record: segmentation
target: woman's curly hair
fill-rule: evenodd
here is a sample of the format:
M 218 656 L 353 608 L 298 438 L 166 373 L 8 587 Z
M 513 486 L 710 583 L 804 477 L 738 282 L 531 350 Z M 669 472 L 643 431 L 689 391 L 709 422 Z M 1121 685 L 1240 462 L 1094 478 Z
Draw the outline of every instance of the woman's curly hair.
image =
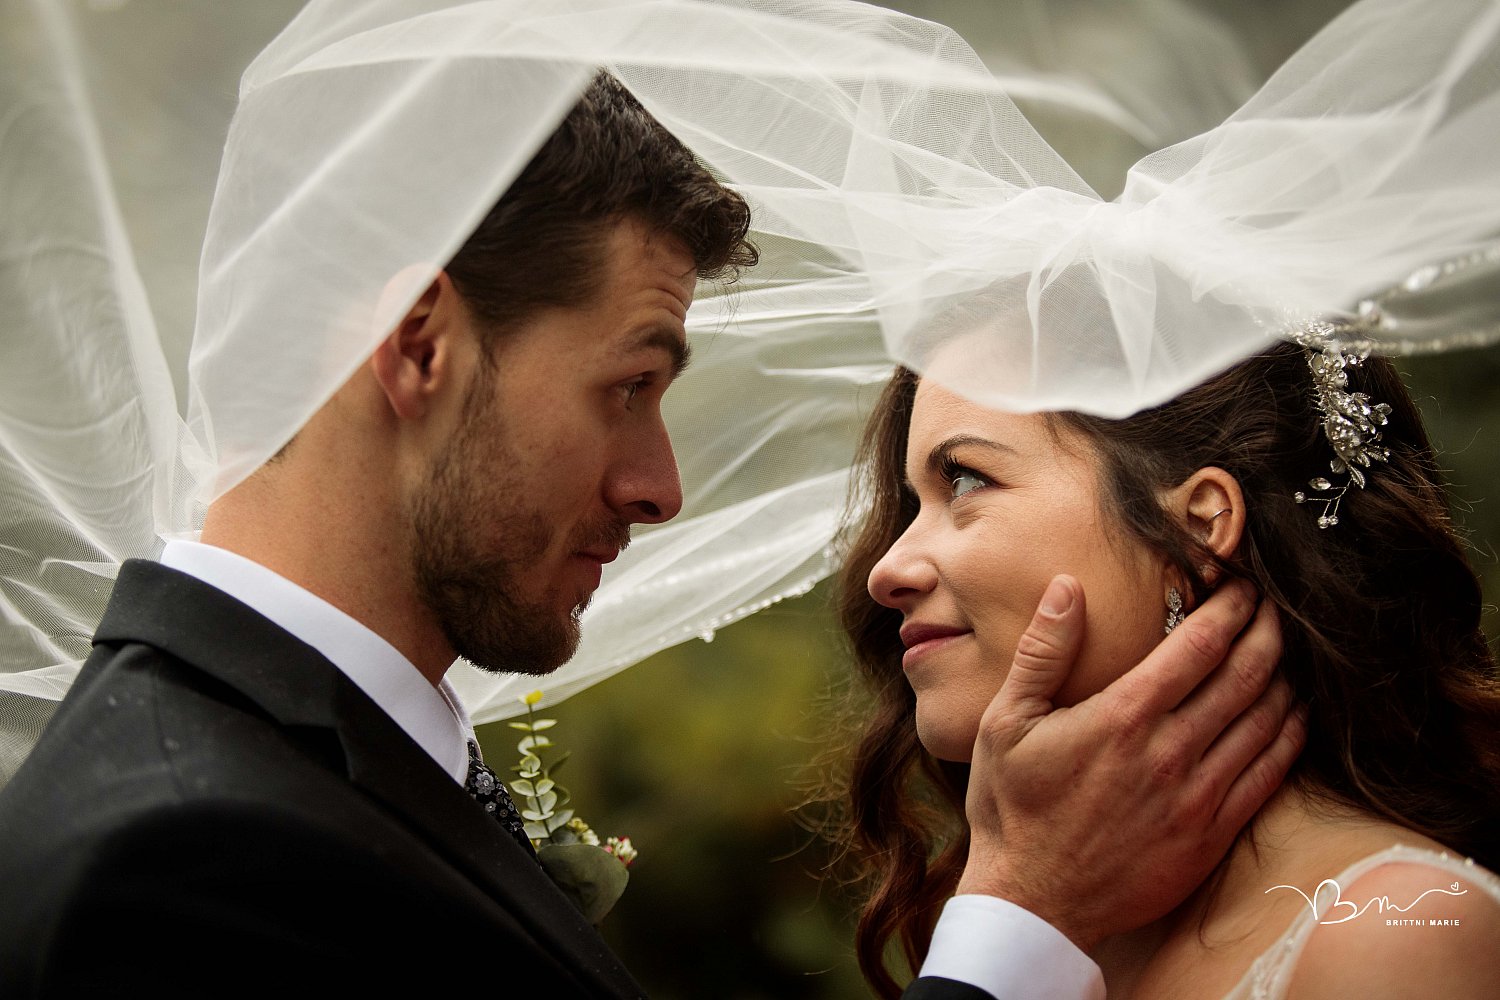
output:
M 1110 516 L 1135 538 L 1163 555 L 1190 581 L 1198 601 L 1206 597 L 1205 563 L 1253 582 L 1280 613 L 1285 648 L 1280 670 L 1309 712 L 1307 744 L 1290 779 L 1311 794 L 1346 803 L 1427 835 L 1494 868 L 1500 860 L 1500 746 L 1500 681 L 1481 627 L 1481 589 L 1449 517 L 1443 481 L 1416 407 L 1391 363 L 1375 357 L 1351 370 L 1351 387 L 1393 407 L 1383 438 L 1391 459 L 1369 471 L 1367 487 L 1346 493 L 1336 528 L 1319 529 L 1316 508 L 1297 504 L 1294 495 L 1328 467 L 1331 450 L 1322 430 L 1303 348 L 1287 343 L 1244 362 L 1166 404 L 1119 421 L 1066 412 L 1047 415 L 1055 428 L 1075 432 L 1094 452 Z M 856 702 L 862 723 L 842 776 L 843 813 L 835 827 L 866 893 L 856 938 L 860 967 L 879 995 L 892 998 L 901 992 L 885 961 L 892 943 L 918 968 L 942 903 L 953 892 L 968 852 L 962 811 L 968 766 L 933 759 L 916 739 L 913 693 L 902 672 L 901 613 L 875 603 L 865 589 L 870 571 L 916 516 L 917 503 L 901 475 L 918 376 L 903 368 L 890 381 L 865 432 L 854 509 L 869 512 L 847 531 L 838 607 L 867 695 Z M 1239 550 L 1225 561 L 1206 551 L 1164 510 L 1159 497 L 1208 465 L 1225 469 L 1239 480 L 1248 518 Z

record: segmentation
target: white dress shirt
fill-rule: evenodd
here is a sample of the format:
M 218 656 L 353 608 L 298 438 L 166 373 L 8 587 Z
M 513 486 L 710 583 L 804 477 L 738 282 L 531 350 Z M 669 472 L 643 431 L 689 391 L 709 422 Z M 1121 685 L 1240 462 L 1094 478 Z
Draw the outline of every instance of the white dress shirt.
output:
M 459 783 L 465 782 L 468 766 L 467 742 L 475 737 L 467 712 L 445 678 L 436 688 L 394 647 L 362 623 L 272 571 L 236 553 L 199 543 L 174 540 L 167 543 L 160 562 L 229 594 L 323 654 Z M 966 894 L 948 901 L 938 922 L 921 974 L 965 982 L 1004 1000 L 1103 1000 L 1105 994 L 1101 971 L 1067 937 L 1025 909 L 998 898 Z
M 399 651 L 365 625 L 311 593 L 261 565 L 235 553 L 200 543 L 175 540 L 167 542 L 160 563 L 199 579 L 247 605 L 323 655 L 403 729 L 411 739 L 460 784 L 466 780 L 468 768 L 468 741 L 475 737 L 468 715 L 446 678 L 435 688 Z
M 1105 986 L 1100 968 L 1062 933 L 1027 910 L 1008 901 L 985 895 L 958 895 L 947 902 L 935 928 L 929 952 L 920 972 L 924 976 L 936 976 L 972 984 L 1003 1000 L 1105 1000 Z

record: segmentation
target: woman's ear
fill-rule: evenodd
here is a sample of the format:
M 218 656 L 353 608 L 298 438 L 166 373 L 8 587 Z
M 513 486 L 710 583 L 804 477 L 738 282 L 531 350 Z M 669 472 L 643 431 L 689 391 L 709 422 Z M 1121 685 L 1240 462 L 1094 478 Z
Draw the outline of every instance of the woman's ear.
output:
M 1222 559 L 1228 559 L 1238 548 L 1244 532 L 1246 515 L 1243 494 L 1236 479 L 1229 472 L 1217 467 L 1204 467 L 1169 494 L 1167 501 L 1169 512 L 1202 546 Z M 1218 568 L 1211 565 L 1202 568 L 1204 580 L 1210 584 L 1217 582 Z

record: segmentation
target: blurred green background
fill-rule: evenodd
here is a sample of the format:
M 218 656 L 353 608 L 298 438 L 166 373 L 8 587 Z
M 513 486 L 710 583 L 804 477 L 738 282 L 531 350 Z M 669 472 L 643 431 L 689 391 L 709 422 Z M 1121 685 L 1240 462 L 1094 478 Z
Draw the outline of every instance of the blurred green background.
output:
M 850 665 L 829 607 L 831 588 L 826 583 L 804 598 L 788 600 L 719 633 L 712 643 L 694 641 L 666 651 L 542 714 L 559 720 L 554 739 L 574 755 L 558 775 L 599 835 L 627 834 L 640 851 L 626 896 L 604 923 L 605 935 L 654 997 L 803 998 L 826 1000 L 868 996 L 852 957 L 852 901 L 836 884 L 819 881 L 830 854 L 796 819 L 811 761 L 829 745 L 827 694 L 845 683 Z M 1495 555 L 1500 521 L 1500 347 L 1451 355 L 1400 360 L 1453 484 L 1455 518 L 1471 539 L 1473 563 L 1486 582 L 1488 633 L 1500 635 L 1500 570 Z M 1261 78 L 1344 5 L 1334 2 L 1192 3 L 1185 7 L 1211 13 L 1232 27 Z M 1038 116 L 1038 127 L 1106 198 L 1118 190 L 1121 170 L 1145 151 L 1120 138 L 1105 149 L 1071 132 L 1069 123 Z M 1006 49 L 997 6 L 961 0 L 887 5 L 951 24 L 992 64 L 992 52 Z M 515 733 L 498 722 L 479 731 L 490 761 L 512 761 Z M 1044 5 L 1062 21 L 1110 5 L 1063 1 Z

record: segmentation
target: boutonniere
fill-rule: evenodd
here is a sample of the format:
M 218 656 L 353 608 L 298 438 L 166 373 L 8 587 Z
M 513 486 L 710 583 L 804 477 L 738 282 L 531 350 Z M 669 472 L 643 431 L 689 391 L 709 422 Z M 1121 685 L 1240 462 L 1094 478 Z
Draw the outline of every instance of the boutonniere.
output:
M 572 797 L 553 775 L 571 755 L 554 756 L 556 748 L 549 733 L 557 724 L 555 719 L 536 718 L 535 707 L 543 697 L 540 689 L 518 699 L 526 706 L 526 722 L 510 722 L 508 726 L 525 734 L 516 746 L 521 758 L 513 769 L 518 775 L 509 786 L 518 803 L 526 834 L 531 840 L 544 871 L 575 904 L 591 924 L 598 924 L 622 896 L 629 879 L 629 868 L 638 855 L 629 838 L 609 836 L 603 843 L 593 829 L 569 806 Z

